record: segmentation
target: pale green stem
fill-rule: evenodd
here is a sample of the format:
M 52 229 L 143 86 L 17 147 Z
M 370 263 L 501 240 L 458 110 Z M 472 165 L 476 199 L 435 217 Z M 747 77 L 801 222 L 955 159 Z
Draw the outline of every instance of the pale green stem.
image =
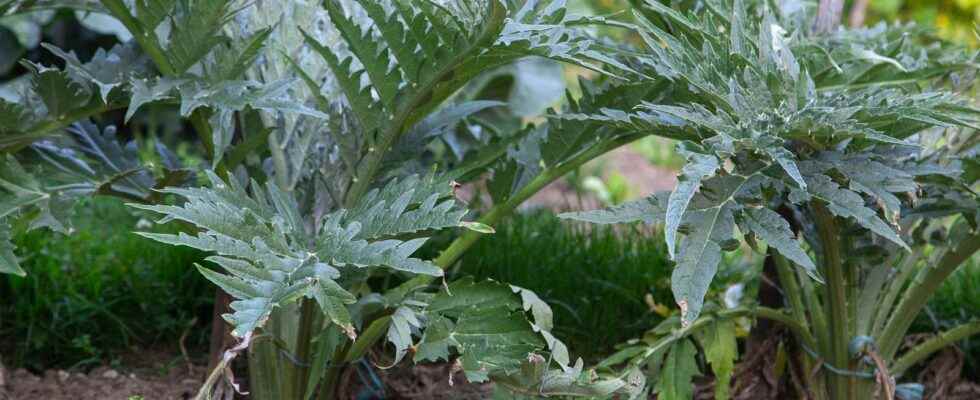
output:
M 308 299 L 301 300 L 299 325 L 296 337 L 294 354 L 299 364 L 293 367 L 294 372 L 292 384 L 293 391 L 301 396 L 306 392 L 307 383 L 310 379 L 309 373 L 310 369 L 309 364 L 313 357 L 311 357 L 313 341 L 314 336 L 319 333 L 315 328 L 320 324 L 316 323 L 322 321 L 320 309 L 315 301 Z
M 770 249 L 769 256 L 773 258 L 777 271 L 779 280 L 784 294 L 789 302 L 792 314 L 807 334 L 805 337 L 800 337 L 803 344 L 811 348 L 815 348 L 816 344 L 809 327 L 809 324 L 801 295 L 803 294 L 795 275 L 793 271 L 794 266 L 784 257 L 776 252 Z
M 812 279 L 801 269 L 797 269 L 797 277 L 801 287 L 803 298 L 806 303 L 813 329 L 816 335 L 816 351 L 823 355 L 829 354 L 830 332 L 824 307 L 814 286 Z
M 250 387 L 249 391 L 251 398 L 258 399 L 276 399 L 281 397 L 278 391 L 282 387 L 281 372 L 278 367 L 279 363 L 274 362 L 278 357 L 278 350 L 275 343 L 271 341 L 264 341 L 260 343 L 253 343 L 248 349 L 248 368 Z M 227 367 L 219 364 L 212 373 L 213 374 L 221 368 Z M 267 362 L 256 362 L 253 360 L 267 360 Z
M 848 332 L 850 336 L 855 336 L 857 331 L 858 302 L 859 297 L 860 265 L 846 260 L 843 264 L 846 280 L 846 304 L 848 308 Z M 842 254 L 846 254 L 849 249 L 846 245 L 845 241 L 841 241 L 844 246 Z
M 823 266 L 827 282 L 825 286 L 825 301 L 826 313 L 830 318 L 830 361 L 833 366 L 840 369 L 848 369 L 848 346 L 850 338 L 847 325 L 849 320 L 847 304 L 847 277 L 843 271 L 840 236 L 835 218 L 821 202 L 812 202 L 812 208 L 820 240 L 822 253 L 821 262 Z M 849 397 L 848 388 L 851 379 L 837 374 L 826 374 L 832 399 L 844 399 Z
M 525 186 L 503 203 L 494 206 L 477 221 L 490 226 L 494 226 L 513 213 L 518 206 L 549 184 L 589 161 L 607 152 L 638 139 L 644 135 L 628 135 L 609 142 L 597 145 L 580 154 L 567 162 L 546 169 Z M 467 231 L 456 239 L 433 262 L 442 269 L 446 269 L 452 265 L 474 244 L 485 234 L 474 231 Z M 397 302 L 413 290 L 430 284 L 435 278 L 419 275 L 390 291 L 385 297 L 391 302 Z
M 816 357 L 807 352 L 804 365 L 807 371 L 813 371 L 816 366 L 824 361 L 829 353 L 830 337 L 825 309 L 821 302 L 813 280 L 802 268 L 797 268 L 796 273 L 803 299 L 806 305 L 809 319 L 816 344 L 811 350 L 818 353 Z M 809 385 L 811 394 L 815 395 L 814 400 L 828 400 L 827 387 L 814 380 L 823 378 L 806 374 L 804 384 Z
M 352 362 L 364 356 L 371 347 L 375 343 L 383 337 L 387 331 L 388 325 L 391 321 L 391 317 L 386 315 L 373 321 L 366 330 L 362 331 L 360 335 L 347 352 L 343 361 L 346 362 Z
M 338 347 L 335 351 L 330 364 L 326 370 L 320 384 L 317 400 L 335 400 L 336 398 L 340 377 L 345 365 L 345 354 L 350 350 L 350 342 L 348 341 L 342 346 Z
M 911 349 L 904 355 L 894 362 L 889 371 L 893 376 L 900 376 L 910 367 L 924 360 L 933 353 L 969 336 L 980 334 L 980 321 L 973 321 L 953 328 L 947 331 L 943 332 Z
M 674 330 L 668 335 L 660 339 L 647 349 L 644 357 L 637 357 L 635 362 L 641 363 L 647 358 L 666 348 L 677 341 L 685 338 L 717 320 L 727 320 L 751 315 L 759 318 L 763 318 L 778 322 L 790 329 L 793 333 L 802 337 L 809 337 L 809 332 L 795 319 L 779 310 L 760 306 L 745 306 L 719 311 L 701 316 L 690 324 L 684 327 Z
M 917 278 L 905 292 L 895 311 L 884 329 L 878 342 L 882 357 L 887 360 L 894 355 L 911 324 L 930 298 L 946 279 L 952 273 L 965 261 L 980 249 L 980 232 L 974 232 L 952 247 L 946 249 L 935 266 L 931 267 L 919 274 Z
M 876 307 L 877 311 L 874 317 L 874 326 L 872 332 L 872 337 L 879 337 L 886 323 L 891 315 L 895 302 L 899 295 L 904 289 L 922 255 L 922 250 L 917 248 L 911 253 L 906 253 L 899 266 L 897 275 L 889 282 L 887 290 L 883 299 Z

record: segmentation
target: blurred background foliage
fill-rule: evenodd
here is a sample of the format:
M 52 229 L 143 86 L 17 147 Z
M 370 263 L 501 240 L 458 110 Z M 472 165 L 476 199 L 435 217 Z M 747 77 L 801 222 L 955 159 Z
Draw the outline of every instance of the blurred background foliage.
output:
M 866 23 L 874 23 L 878 21 L 893 21 L 897 20 L 912 21 L 922 25 L 935 27 L 939 36 L 945 39 L 961 43 L 975 48 L 980 46 L 980 41 L 976 33 L 976 27 L 980 20 L 980 0 L 869 0 Z
M 980 45 L 980 40 L 976 33 L 976 27 L 980 22 L 980 0 L 847 0 L 844 11 L 849 13 L 857 2 L 865 5 L 865 14 L 864 23 L 868 25 L 880 22 L 912 21 L 921 25 L 934 27 L 940 37 L 976 48 Z M 619 12 L 627 8 L 628 0 L 572 0 L 569 2 L 580 10 L 586 10 L 600 14 L 609 14 Z M 691 0 L 664 0 L 665 3 L 689 3 Z

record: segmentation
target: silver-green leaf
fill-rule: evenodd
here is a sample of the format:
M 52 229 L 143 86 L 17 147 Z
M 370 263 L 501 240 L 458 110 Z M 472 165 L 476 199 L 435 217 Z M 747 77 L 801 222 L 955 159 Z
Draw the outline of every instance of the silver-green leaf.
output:
M 678 229 L 690 202 L 701 183 L 703 179 L 713 176 L 719 165 L 716 156 L 696 153 L 687 153 L 688 161 L 680 173 L 677 186 L 668 199 L 665 221 L 665 237 L 670 257 L 674 259 Z
M 788 222 L 776 212 L 767 208 L 746 208 L 741 214 L 742 225 L 749 231 L 754 233 L 783 256 L 804 268 L 809 276 L 819 282 L 823 282 L 812 259 L 800 246 L 792 231 Z

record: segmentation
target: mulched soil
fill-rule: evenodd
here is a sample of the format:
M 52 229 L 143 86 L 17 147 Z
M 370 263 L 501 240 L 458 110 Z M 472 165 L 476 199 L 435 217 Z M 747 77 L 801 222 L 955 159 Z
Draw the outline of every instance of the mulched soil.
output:
M 131 399 L 158 400 L 181 400 L 192 399 L 203 382 L 207 368 L 187 358 L 188 351 L 180 350 L 175 345 L 139 349 L 134 348 L 127 352 L 117 355 L 117 368 L 103 366 L 85 371 L 52 369 L 36 373 L 23 369 L 6 369 L 0 363 L 0 400 L 127 400 Z M 200 349 L 192 349 L 191 354 L 200 353 Z
M 967 381 L 962 378 L 964 363 L 964 354 L 957 347 L 948 347 L 935 355 L 925 366 L 917 377 L 918 381 L 924 383 L 926 390 L 925 400 L 973 400 L 980 399 L 980 383 Z
M 125 370 L 117 370 L 106 367 L 96 368 L 86 373 L 50 370 L 38 375 L 22 369 L 6 371 L 0 365 L 0 400 L 126 400 L 139 396 L 146 400 L 179 400 L 192 399 L 202 383 L 205 372 L 205 366 L 175 362 L 180 356 L 150 351 L 144 360 L 124 360 Z M 467 382 L 461 372 L 452 372 L 451 364 L 415 365 L 403 364 L 395 368 L 383 370 L 372 368 L 378 382 L 353 368 L 346 371 L 343 377 L 340 398 L 347 400 L 467 400 L 490 399 L 493 389 L 493 384 L 476 384 Z M 773 370 L 776 354 L 774 341 L 761 347 L 767 350 L 744 356 L 736 369 L 732 393 L 735 400 L 776 400 L 788 398 L 788 393 L 797 393 L 794 382 L 785 376 L 777 377 Z M 963 365 L 963 353 L 954 348 L 950 348 L 935 355 L 916 376 L 909 376 L 902 380 L 916 380 L 925 384 L 926 390 L 925 400 L 980 400 L 980 384 L 964 380 L 961 376 Z M 695 398 L 699 400 L 714 399 L 713 384 L 709 378 L 698 382 Z

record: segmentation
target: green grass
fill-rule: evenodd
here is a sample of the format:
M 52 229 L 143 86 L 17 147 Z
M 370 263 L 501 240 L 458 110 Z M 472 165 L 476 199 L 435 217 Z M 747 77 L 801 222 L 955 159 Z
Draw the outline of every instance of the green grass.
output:
M 481 279 L 489 278 L 530 289 L 551 305 L 555 315 L 555 334 L 569 345 L 572 351 L 585 358 L 593 358 L 607 354 L 617 344 L 640 335 L 662 319 L 651 311 L 644 298 L 649 293 L 657 303 L 672 307 L 666 252 L 662 239 L 624 240 L 623 237 L 638 238 L 639 234 L 628 233 L 618 234 L 610 228 L 564 223 L 546 211 L 517 215 L 493 234 L 479 241 L 461 260 L 459 265 L 464 267 L 450 272 L 450 280 L 465 274 Z M 440 248 L 444 240 L 440 240 L 430 248 Z M 619 227 L 624 230 L 637 227 Z
M 188 332 L 187 345 L 194 349 L 205 348 L 214 289 L 193 267 L 193 263 L 202 259 L 202 253 L 190 249 L 159 244 L 135 235 L 132 231 L 169 229 L 146 223 L 142 216 L 115 199 L 98 198 L 84 201 L 76 207 L 75 232 L 67 236 L 41 230 L 19 235 L 15 240 L 28 277 L 0 276 L 0 298 L 5 299 L 0 306 L 0 352 L 8 366 L 25 366 L 32 369 L 81 367 L 112 361 L 117 354 L 139 347 L 176 344 L 183 333 Z
M 497 232 L 478 241 L 449 273 L 450 280 L 469 274 L 478 279 L 493 279 L 533 290 L 552 307 L 555 315 L 554 333 L 569 346 L 573 354 L 594 362 L 612 353 L 617 345 L 640 336 L 663 320 L 661 313 L 678 313 L 670 288 L 670 266 L 662 233 L 640 225 L 603 226 L 562 221 L 545 209 L 518 214 L 497 228 Z M 708 294 L 708 301 L 720 302 L 728 285 L 757 276 L 761 265 L 751 253 L 742 249 L 735 252 L 727 253 Z M 432 258 L 453 239 L 446 235 L 436 238 L 421 250 L 420 258 Z M 744 293 L 747 299 L 754 295 L 754 287 L 749 284 Z M 652 311 L 647 296 L 660 307 L 659 312 Z

